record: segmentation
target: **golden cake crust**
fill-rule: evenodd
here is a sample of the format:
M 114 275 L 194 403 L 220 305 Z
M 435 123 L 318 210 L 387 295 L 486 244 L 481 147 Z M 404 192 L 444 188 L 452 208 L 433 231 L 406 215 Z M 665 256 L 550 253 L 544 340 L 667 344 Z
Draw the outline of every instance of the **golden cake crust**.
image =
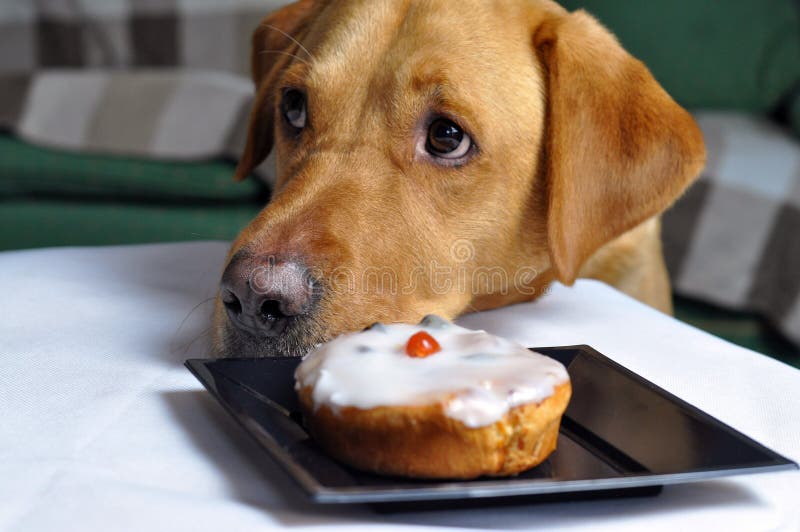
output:
M 555 387 L 553 394 L 541 402 L 524 404 L 512 408 L 497 422 L 479 428 L 469 428 L 460 421 L 446 416 L 441 403 L 417 406 L 384 406 L 367 409 L 345 407 L 335 411 L 325 404 L 314 409 L 311 387 L 302 388 L 298 394 L 307 427 L 317 443 L 335 458 L 358 469 L 375 473 L 420 478 L 469 479 L 484 475 L 493 476 L 515 475 L 544 461 L 555 450 L 561 418 L 571 397 L 571 383 L 567 381 Z

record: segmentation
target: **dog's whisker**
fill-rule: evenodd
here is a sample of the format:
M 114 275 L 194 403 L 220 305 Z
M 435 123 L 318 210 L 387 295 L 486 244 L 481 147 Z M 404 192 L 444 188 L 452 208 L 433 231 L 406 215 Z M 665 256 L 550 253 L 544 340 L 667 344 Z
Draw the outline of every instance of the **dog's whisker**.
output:
M 476 307 L 472 304 L 467 304 L 467 306 L 465 310 L 468 312 L 480 312 L 480 309 Z
M 201 332 L 185 345 L 182 354 L 185 355 L 189 350 L 193 344 L 202 338 L 209 335 L 213 327 L 209 326 Z
M 183 319 L 175 331 L 173 338 L 177 337 L 183 328 L 186 323 L 194 313 L 196 311 L 202 306 L 215 299 L 217 296 L 212 296 L 201 301 L 192 307 Z
M 299 46 L 309 57 L 311 59 L 316 61 L 316 57 L 301 43 L 295 38 L 289 34 L 277 27 L 269 24 L 262 24 L 262 26 L 276 31 L 283 35 Z
M 307 65 L 311 66 L 310 62 L 292 53 L 280 50 L 264 50 L 258 53 L 261 54 L 269 54 L 269 53 L 285 55 L 296 59 L 302 62 Z
M 177 330 L 176 333 L 179 332 L 186 322 L 197 309 L 203 305 L 207 303 L 216 299 L 216 296 L 212 296 L 202 300 L 192 307 L 186 316 L 184 317 Z

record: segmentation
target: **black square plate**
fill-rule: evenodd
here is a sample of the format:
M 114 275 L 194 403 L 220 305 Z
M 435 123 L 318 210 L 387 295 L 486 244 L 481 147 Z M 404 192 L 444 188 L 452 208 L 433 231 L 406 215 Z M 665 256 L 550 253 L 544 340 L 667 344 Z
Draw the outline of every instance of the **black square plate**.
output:
M 734 475 L 797 469 L 797 464 L 781 456 L 607 358 L 588 346 L 536 348 L 535 350 L 563 362 L 572 380 L 573 396 L 562 421 L 557 450 L 538 467 L 510 478 L 484 478 L 468 481 L 420 481 L 372 475 L 350 469 L 328 457 L 313 442 L 302 427 L 293 385 L 293 372 L 301 359 L 286 357 L 251 359 L 189 359 L 185 365 L 270 456 L 275 459 L 313 500 L 320 503 L 400 503 L 412 501 L 448 501 L 526 497 L 573 499 L 594 495 L 655 494 L 662 486 Z

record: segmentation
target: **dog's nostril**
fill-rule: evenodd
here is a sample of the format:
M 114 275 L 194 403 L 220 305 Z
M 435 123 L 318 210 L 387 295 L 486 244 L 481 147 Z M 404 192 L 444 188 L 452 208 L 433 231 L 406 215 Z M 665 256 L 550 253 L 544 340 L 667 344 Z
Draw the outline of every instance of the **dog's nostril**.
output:
M 237 315 L 241 314 L 242 310 L 242 306 L 240 300 L 230 290 L 226 290 L 222 297 L 223 304 L 228 311 L 233 314 Z
M 280 301 L 274 300 L 267 300 L 262 303 L 259 310 L 261 318 L 267 323 L 274 323 L 286 317 L 286 316 L 280 309 L 281 304 Z

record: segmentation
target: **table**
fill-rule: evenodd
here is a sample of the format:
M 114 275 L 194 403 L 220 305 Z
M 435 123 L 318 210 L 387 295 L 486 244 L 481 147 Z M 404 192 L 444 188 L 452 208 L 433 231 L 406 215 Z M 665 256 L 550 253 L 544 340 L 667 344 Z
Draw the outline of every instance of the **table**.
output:
M 96 248 L 62 248 L 0 253 L 0 267 L 0 521 L 0 530 L 138 530 L 261 530 L 278 529 L 351 530 L 355 529 L 418 530 L 425 527 L 560 530 L 591 526 L 591 530 L 800 530 L 800 473 L 786 472 L 667 487 L 658 497 L 526 505 L 487 509 L 380 514 L 367 507 L 320 507 L 309 504 L 289 480 L 226 415 L 182 365 L 184 359 L 206 355 L 209 312 L 228 243 L 221 242 L 186 243 Z M 540 301 L 462 317 L 460 322 L 536 346 L 588 343 L 615 360 L 789 458 L 800 461 L 800 371 L 756 353 L 725 342 L 661 314 L 600 283 L 581 280 L 572 289 L 557 285 Z

